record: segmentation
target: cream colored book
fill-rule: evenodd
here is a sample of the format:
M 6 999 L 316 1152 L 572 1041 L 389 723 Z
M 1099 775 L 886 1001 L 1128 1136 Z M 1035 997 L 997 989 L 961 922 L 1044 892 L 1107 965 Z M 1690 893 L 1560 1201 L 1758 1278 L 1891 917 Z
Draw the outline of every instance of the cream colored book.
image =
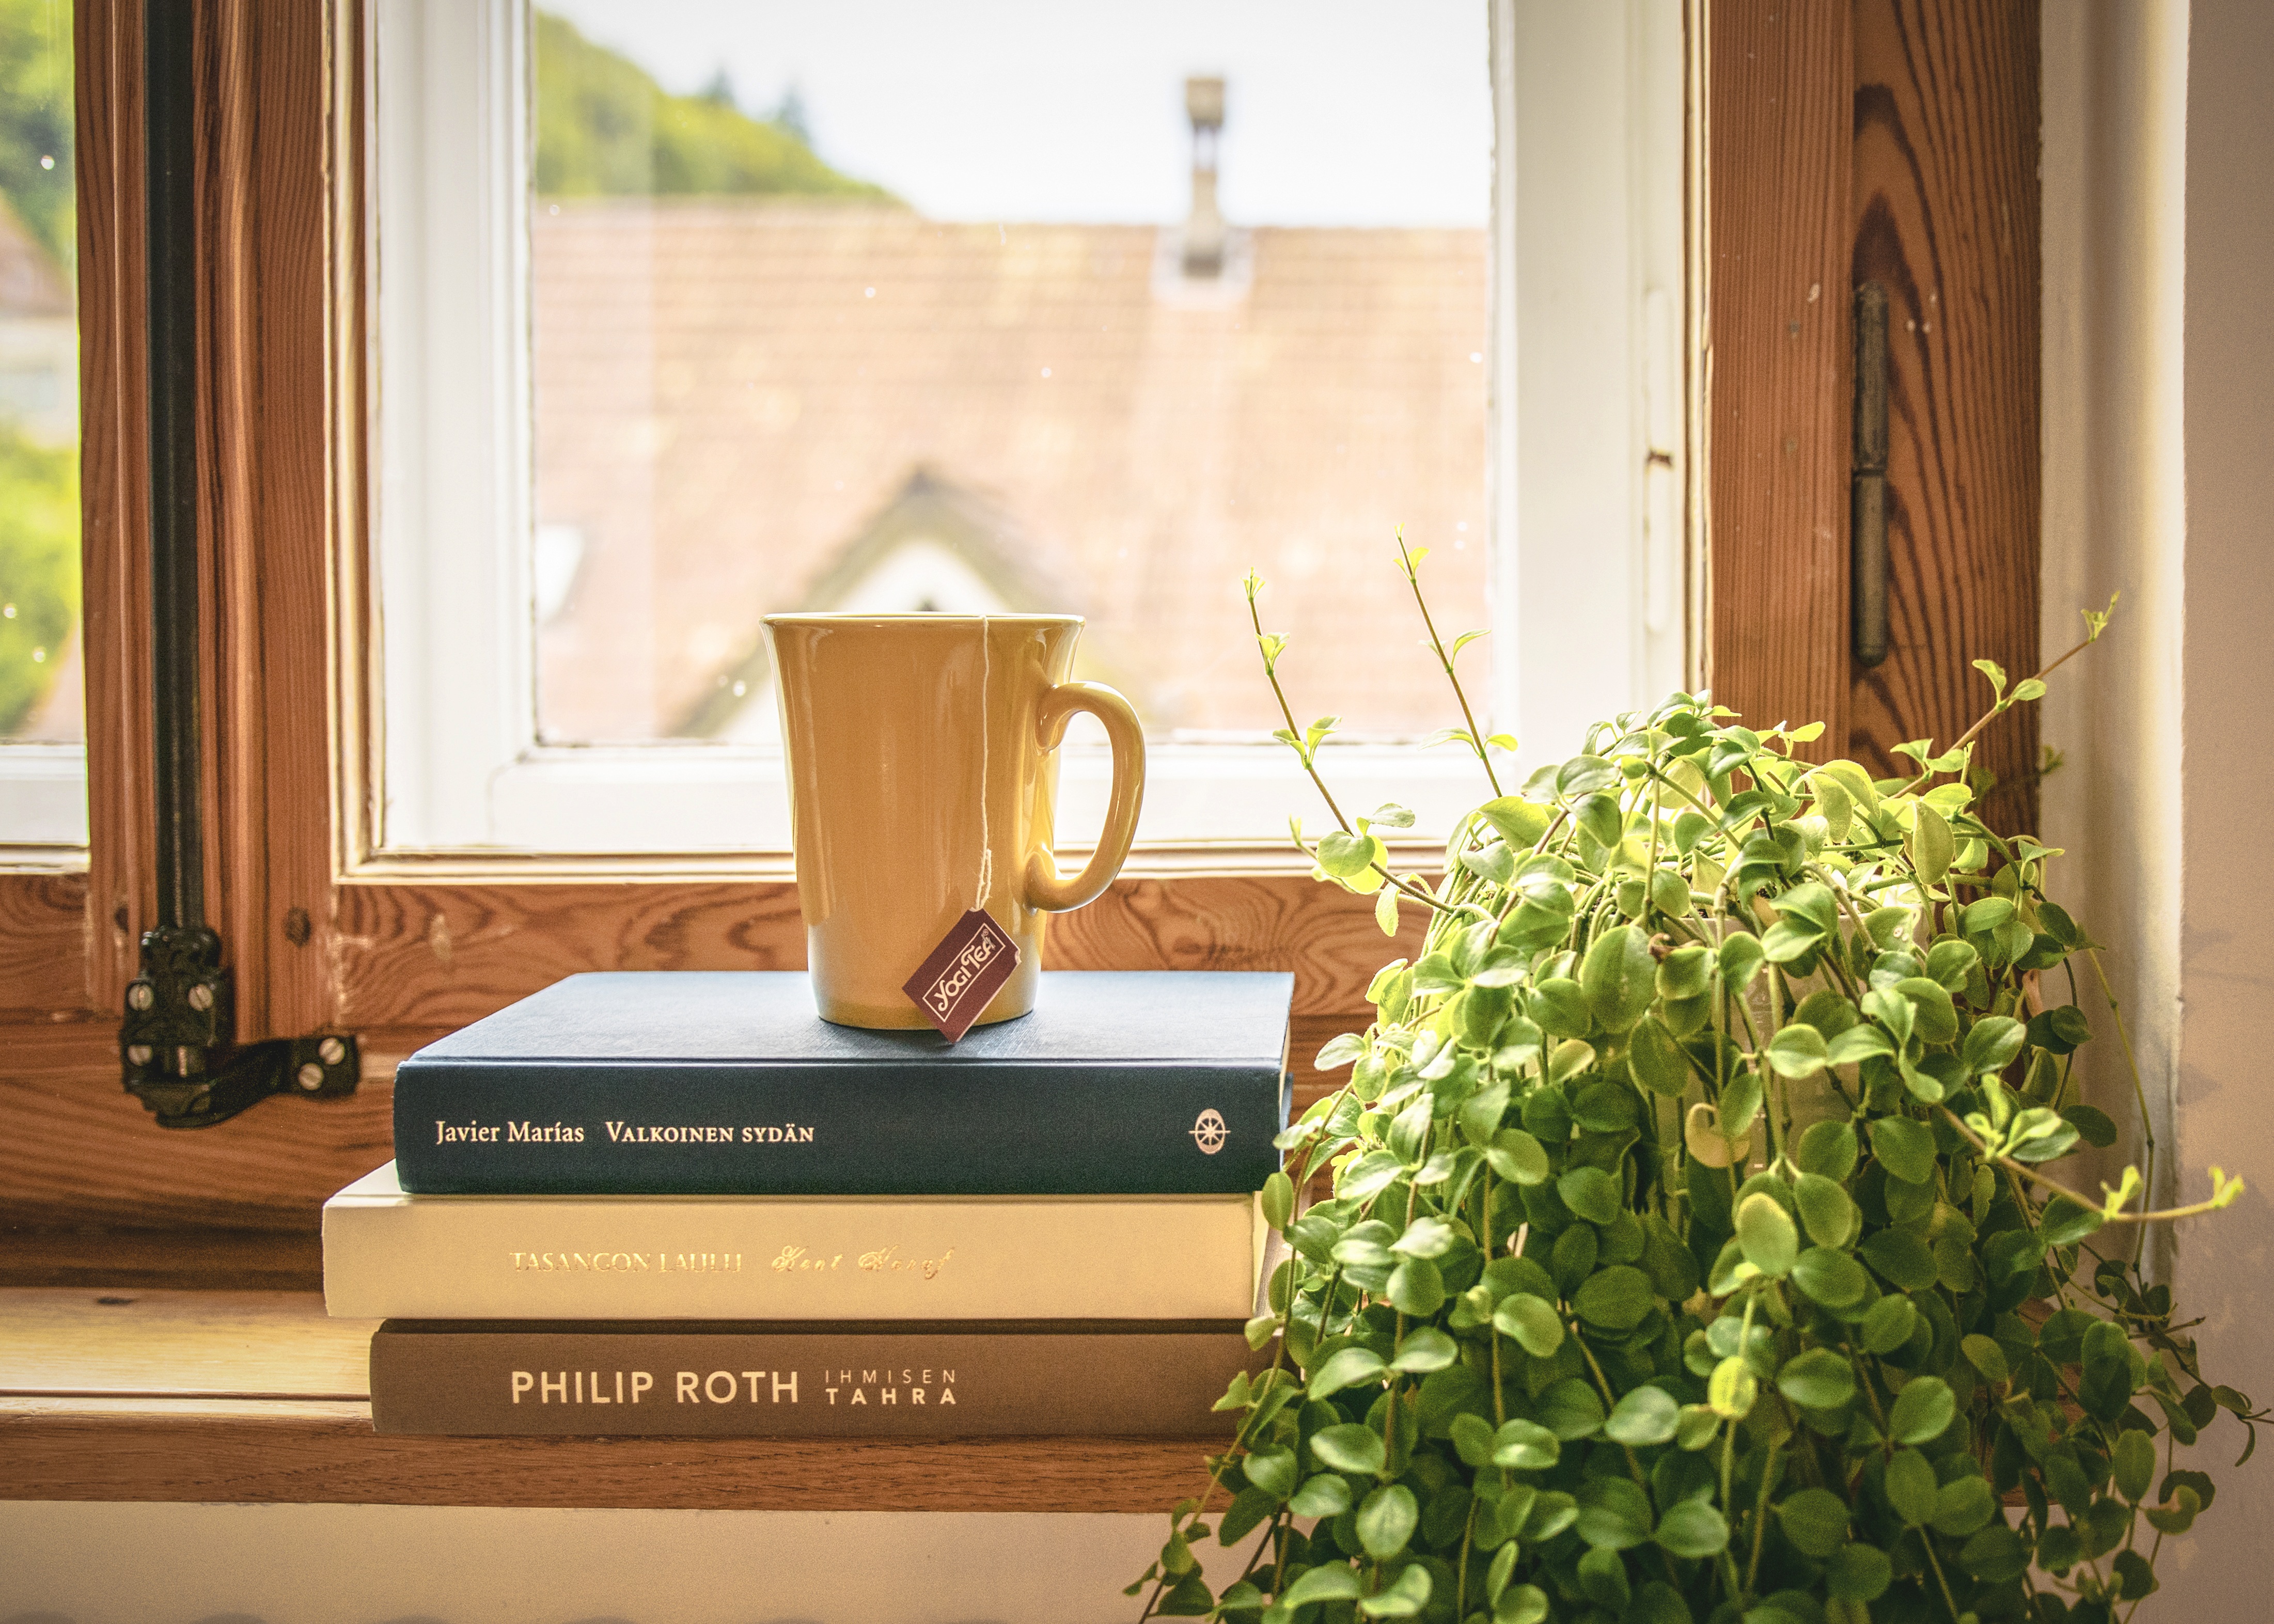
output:
M 1246 1320 L 1253 1311 L 1267 1229 L 1254 1195 L 857 1197 L 416 1195 L 401 1191 L 392 1162 L 336 1193 L 323 1207 L 324 1281 L 328 1313 L 350 1318 L 512 1320 L 1002 1320 L 1077 1319 Z

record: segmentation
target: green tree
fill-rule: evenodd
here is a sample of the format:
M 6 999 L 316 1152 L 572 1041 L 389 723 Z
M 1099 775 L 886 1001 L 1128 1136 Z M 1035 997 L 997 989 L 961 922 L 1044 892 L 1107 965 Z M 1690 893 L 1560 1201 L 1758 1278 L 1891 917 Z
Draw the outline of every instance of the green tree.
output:
M 807 194 L 896 201 L 884 188 L 845 176 L 822 162 L 798 133 L 779 124 L 757 121 L 735 109 L 729 95 L 677 96 L 664 91 L 647 72 L 622 56 L 587 40 L 564 19 L 540 12 L 535 18 L 538 71 L 536 177 L 538 192 L 551 196 L 704 194 Z
M 72 138 L 73 120 L 72 9 L 68 0 L 0 0 L 0 191 L 49 252 L 68 269 L 75 261 L 75 222 Z
M 79 611 L 79 474 L 76 450 L 40 447 L 4 423 L 0 423 L 0 737 L 13 733 L 47 693 Z

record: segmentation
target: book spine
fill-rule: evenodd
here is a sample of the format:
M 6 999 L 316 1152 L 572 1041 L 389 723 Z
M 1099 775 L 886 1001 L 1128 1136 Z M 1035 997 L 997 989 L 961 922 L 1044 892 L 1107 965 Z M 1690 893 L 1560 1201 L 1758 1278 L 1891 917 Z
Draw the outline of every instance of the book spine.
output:
M 468 1320 L 614 1320 L 1246 1319 L 1251 1312 L 1264 1230 L 1253 1196 L 1186 1197 L 946 1198 L 930 1199 L 415 1197 L 328 1202 L 323 1219 L 327 1309 L 337 1317 Z
M 1285 1124 L 1283 1075 L 1276 1065 L 1175 1067 L 1031 1063 L 922 1068 L 844 1064 L 652 1064 L 614 1065 L 513 1061 L 412 1060 L 399 1067 L 394 1094 L 395 1152 L 403 1188 L 423 1193 L 895 1194 L 1213 1193 L 1256 1192 L 1280 1164 L 1271 1141 Z
M 1230 1417 L 1210 1410 L 1235 1374 L 1257 1362 L 1237 1326 L 1190 1330 L 979 1335 L 640 1330 L 617 1333 L 551 1327 L 524 1330 L 399 1329 L 389 1324 L 373 1335 L 370 1371 L 373 1426 L 379 1432 L 439 1434 L 878 1438 L 1139 1434 L 1209 1438 L 1230 1433 Z

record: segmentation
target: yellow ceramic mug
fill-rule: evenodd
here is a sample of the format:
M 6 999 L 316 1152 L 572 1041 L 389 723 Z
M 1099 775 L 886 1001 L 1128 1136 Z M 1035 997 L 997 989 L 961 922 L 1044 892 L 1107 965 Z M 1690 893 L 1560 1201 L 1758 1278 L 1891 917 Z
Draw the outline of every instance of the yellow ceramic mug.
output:
M 967 910 L 983 909 L 1019 946 L 1019 966 L 979 1019 L 989 1023 L 1024 1014 L 1033 1007 L 1047 913 L 1079 907 L 1102 892 L 1118 872 L 1133 840 L 1144 782 L 1141 726 L 1127 702 L 1110 687 L 1069 680 L 1080 617 L 925 615 L 778 615 L 766 617 L 790 780 L 796 873 L 808 936 L 809 967 L 820 1014 L 831 1022 L 870 1028 L 916 1028 L 930 1023 L 902 987 Z M 1094 713 L 1107 730 L 1114 757 L 1111 801 L 1096 852 L 1078 877 L 1060 879 L 1053 853 L 1058 743 L 1074 710 Z

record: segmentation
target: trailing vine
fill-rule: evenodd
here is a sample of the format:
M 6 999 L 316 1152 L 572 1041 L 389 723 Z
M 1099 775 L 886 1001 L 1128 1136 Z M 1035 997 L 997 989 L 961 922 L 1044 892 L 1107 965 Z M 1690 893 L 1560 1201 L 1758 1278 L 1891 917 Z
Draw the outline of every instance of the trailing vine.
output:
M 2223 1408 L 2254 1434 L 2267 1413 L 2203 1376 L 2167 1286 L 2143 1279 L 2130 1237 L 2228 1205 L 2243 1187 L 2214 1167 L 2207 1201 L 2150 1212 L 2139 1167 L 2094 1195 L 2052 1169 L 2080 1147 L 2113 1144 L 2115 1123 L 2079 1098 L 2074 1056 L 2092 1036 L 2074 974 L 2099 948 L 2045 891 L 2056 850 L 1984 823 L 1967 777 L 1976 739 L 2104 632 L 2108 614 L 2088 613 L 2082 643 L 2020 683 L 1984 660 L 1992 706 L 1957 745 L 1904 744 L 1915 776 L 1878 780 L 1856 763 L 1799 758 L 1821 726 L 1756 730 L 1701 693 L 1596 725 L 1580 754 L 1500 793 L 1514 740 L 1481 737 L 1455 666 L 1466 642 L 1440 639 L 1402 538 L 1398 558 L 1465 723 L 1439 736 L 1473 750 L 1495 793 L 1458 822 L 1438 878 L 1399 870 L 1383 833 L 1413 826 L 1402 807 L 1346 815 L 1321 768 L 1337 718 L 1298 727 L 1251 574 L 1246 599 L 1283 729 L 1337 824 L 1315 843 L 1293 828 L 1320 880 L 1371 897 L 1388 934 L 1407 905 L 1428 911 L 1421 957 L 1385 966 L 1369 989 L 1374 1022 L 1326 1045 L 1318 1066 L 1352 1073 L 1289 1128 L 1262 1206 L 1287 1246 L 1249 1335 L 1260 1359 L 1218 1402 L 1238 1430 L 1132 1594 L 1154 1614 L 1296 1623 L 1404 1617 L 1455 1624 L 1886 1624 L 2127 1620 L 2155 1587 L 2157 1553 L 2213 1504 L 2212 1478 L 2180 1461 Z M 1212 1589 L 1193 1548 L 1208 1538 L 1246 1553 L 1233 1581 Z

